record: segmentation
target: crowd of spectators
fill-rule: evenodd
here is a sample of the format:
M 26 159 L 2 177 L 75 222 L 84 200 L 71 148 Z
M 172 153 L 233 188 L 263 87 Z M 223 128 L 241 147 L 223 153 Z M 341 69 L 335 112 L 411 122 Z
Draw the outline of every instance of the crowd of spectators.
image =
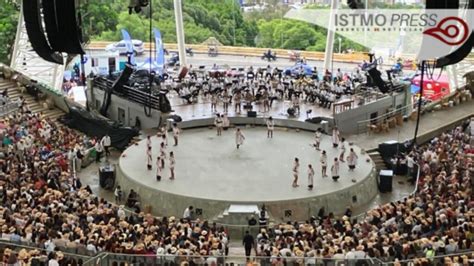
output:
M 472 198 L 472 179 L 474 179 L 474 140 L 472 132 L 474 124 L 472 121 L 470 125 L 466 124 L 444 133 L 424 145 L 414 147 L 410 152 L 420 166 L 421 173 L 417 192 L 401 200 L 383 205 L 369 211 L 364 218 L 358 220 L 352 218 L 350 210 L 341 218 L 336 218 L 331 214 L 326 215 L 322 209 L 318 215 L 303 223 L 290 223 L 270 226 L 261 230 L 257 237 L 257 255 L 270 256 L 267 263 L 278 263 L 282 258 L 286 260 L 304 261 L 295 257 L 305 257 L 305 263 L 314 264 L 317 259 L 331 259 L 342 262 L 347 259 L 356 259 L 377 258 L 388 261 L 399 261 L 414 258 L 417 265 L 429 265 L 435 256 L 473 250 L 474 232 L 474 202 Z M 458 264 L 453 264 L 452 258 L 446 258 L 443 265 L 468 265 L 468 255 L 454 257 Z
M 197 255 L 216 256 L 225 254 L 228 240 L 224 230 L 206 222 L 181 220 L 172 217 L 157 218 L 143 212 L 129 213 L 122 207 L 110 203 L 94 195 L 88 186 L 83 187 L 72 171 L 72 160 L 81 160 L 80 156 L 75 156 L 88 147 L 93 147 L 96 140 L 87 137 L 37 114 L 18 112 L 0 120 L 0 132 L 2 143 L 0 155 L 0 220 L 1 240 L 30 245 L 47 250 L 62 266 L 68 263 L 65 258 L 62 262 L 55 254 L 59 251 L 90 255 L 103 251 L 133 254 L 166 254 L 170 256 L 183 255 Z M 20 259 L 19 253 L 4 252 L 3 262 L 13 264 Z M 36 258 L 41 253 L 21 251 L 21 258 L 23 262 Z

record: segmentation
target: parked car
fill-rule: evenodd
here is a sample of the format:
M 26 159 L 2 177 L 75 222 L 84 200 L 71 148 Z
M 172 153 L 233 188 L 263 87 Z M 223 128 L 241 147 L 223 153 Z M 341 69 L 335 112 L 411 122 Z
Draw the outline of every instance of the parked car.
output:
M 124 40 L 121 41 L 116 43 L 113 43 L 106 46 L 105 50 L 111 52 L 117 52 L 117 51 L 122 55 L 127 54 L 128 50 L 126 44 Z M 133 48 L 135 55 L 139 55 L 143 54 L 145 50 L 144 47 L 144 43 L 140 40 L 132 40 Z

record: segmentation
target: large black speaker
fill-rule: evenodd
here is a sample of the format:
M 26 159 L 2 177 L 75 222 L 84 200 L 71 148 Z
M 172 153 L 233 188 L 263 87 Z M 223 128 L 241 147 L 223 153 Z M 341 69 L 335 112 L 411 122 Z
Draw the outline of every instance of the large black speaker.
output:
M 61 55 L 53 50 L 50 46 L 46 38 L 42 24 L 42 21 L 40 13 L 40 5 L 39 0 L 23 0 L 23 13 L 25 25 L 29 40 L 34 51 L 43 59 L 49 62 L 59 64 L 63 64 L 63 59 Z
M 55 0 L 56 16 L 59 34 L 62 41 L 62 47 L 57 48 L 53 46 L 53 48 L 57 50 L 62 52 L 66 52 L 72 54 L 85 54 L 84 50 L 82 46 L 82 34 L 78 24 L 75 4 L 75 0 Z
M 255 111 L 248 111 L 247 114 L 248 117 L 255 118 L 257 117 L 257 112 Z
M 111 189 L 114 187 L 115 179 L 115 174 L 113 166 L 107 165 L 108 166 L 99 167 L 99 183 L 102 188 L 107 189 Z
M 396 141 L 388 141 L 378 145 L 378 150 L 381 156 L 386 164 L 390 164 L 391 159 L 398 153 L 405 153 L 406 149 L 405 145 Z
M 112 86 L 112 90 L 117 92 L 119 93 L 123 93 L 123 85 L 125 85 L 128 81 L 134 70 L 132 65 L 128 64 L 126 64 L 124 69 L 118 79 L 115 80 Z
M 392 191 L 392 187 L 393 171 L 391 170 L 381 170 L 379 174 L 379 191 L 383 193 Z
M 46 29 L 46 33 L 51 47 L 57 51 L 63 51 L 66 47 L 65 39 L 61 37 L 61 33 L 59 32 L 59 28 L 56 15 L 56 9 L 55 0 L 42 0 L 43 14 L 43 18 L 45 23 Z
M 389 89 L 385 81 L 384 82 L 381 76 L 381 72 L 375 67 L 370 69 L 367 72 L 370 77 L 371 78 L 374 85 L 377 86 L 382 93 L 386 93 L 390 90 Z

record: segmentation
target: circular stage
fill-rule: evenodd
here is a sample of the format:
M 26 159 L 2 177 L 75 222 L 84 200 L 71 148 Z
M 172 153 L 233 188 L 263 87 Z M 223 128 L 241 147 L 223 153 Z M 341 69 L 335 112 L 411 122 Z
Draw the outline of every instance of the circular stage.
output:
M 243 146 L 236 150 L 235 141 L 235 127 L 223 132 L 222 136 L 216 136 L 216 129 L 202 128 L 184 130 L 180 136 L 178 146 L 174 147 L 171 133 L 168 140 L 167 152 L 173 151 L 176 159 L 175 180 L 170 180 L 169 167 L 164 168 L 161 182 L 156 182 L 156 159 L 162 139 L 152 136 L 153 170 L 146 170 L 146 139 L 128 148 L 119 160 L 119 183 L 125 189 L 134 187 L 141 195 L 143 204 L 152 206 L 152 210 L 159 214 L 181 216 L 187 205 L 192 205 L 202 210 L 204 217 L 212 217 L 222 212 L 232 204 L 265 204 L 270 208 L 270 212 L 278 217 L 282 207 L 288 209 L 287 205 L 292 206 L 293 219 L 298 213 L 307 217 L 308 208 L 324 207 L 333 211 L 343 211 L 347 206 L 365 203 L 377 193 L 374 175 L 374 167 L 367 154 L 362 155 L 359 147 L 346 143 L 346 157 L 352 147 L 359 156 L 357 169 L 349 173 L 347 163 L 341 163 L 340 180 L 335 182 L 329 177 L 321 178 L 320 153 L 310 146 L 314 139 L 314 132 L 298 131 L 294 129 L 275 129 L 273 140 L 266 137 L 266 129 L 262 127 L 245 128 L 241 127 L 246 139 Z M 321 146 L 328 153 L 328 176 L 333 159 L 339 156 L 340 149 L 332 147 L 331 137 L 323 134 Z M 293 174 L 292 173 L 293 161 L 296 156 L 300 159 L 299 188 L 292 187 Z M 307 164 L 312 164 L 315 170 L 314 190 L 307 190 Z M 303 210 L 295 210 L 303 206 Z

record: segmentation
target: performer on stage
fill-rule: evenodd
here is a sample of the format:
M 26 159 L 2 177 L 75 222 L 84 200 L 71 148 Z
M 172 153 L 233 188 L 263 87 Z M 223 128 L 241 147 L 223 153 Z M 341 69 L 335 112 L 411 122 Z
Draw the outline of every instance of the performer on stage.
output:
M 245 137 L 243 133 L 240 129 L 241 128 L 237 128 L 236 135 L 236 146 L 238 150 L 240 146 L 244 144 L 243 143 L 245 139 Z
M 314 178 L 314 174 L 315 174 L 314 170 L 311 164 L 308 164 L 308 189 L 311 190 L 313 189 Z
M 320 146 L 321 138 L 322 134 L 320 129 L 318 128 L 315 133 L 315 141 L 313 145 L 317 151 L 320 151 Z
M 274 124 L 275 124 L 273 118 L 270 116 L 267 120 L 266 122 L 267 126 L 267 138 L 273 138 Z
M 217 105 L 218 97 L 216 93 L 211 93 L 211 112 L 217 112 Z
M 162 166 L 162 158 L 160 153 L 157 158 L 156 165 L 157 166 L 156 179 L 157 181 L 161 181 L 162 169 L 163 169 Z
M 147 148 L 147 150 L 152 147 L 151 136 L 149 135 L 148 134 L 146 142 Z
M 293 187 L 297 187 L 299 186 L 298 183 L 299 164 L 299 160 L 300 159 L 296 158 L 294 160 L 294 165 L 292 171 L 293 169 L 293 175 L 294 179 L 292 185 Z
M 269 94 L 268 89 L 264 89 L 262 96 L 263 104 L 264 108 L 264 112 L 268 112 L 270 111 Z
M 223 107 L 223 111 L 224 113 L 228 113 L 228 107 L 231 99 L 231 95 L 230 97 L 227 87 L 226 90 L 225 88 L 222 95 Z
M 174 142 L 174 146 L 178 146 L 178 138 L 181 130 L 180 129 L 177 124 L 178 123 L 173 123 L 172 129 L 173 133 Z
M 336 148 L 338 147 L 339 143 L 340 134 L 338 128 L 336 127 L 334 127 L 332 133 L 332 137 L 333 147 Z
M 175 169 L 175 161 L 174 154 L 171 150 L 169 157 L 170 156 L 169 160 L 170 166 L 170 180 L 174 180 L 175 178 L 174 167 Z
M 241 107 L 242 95 L 239 89 L 234 95 L 234 103 L 235 109 L 234 111 L 238 114 L 242 113 L 241 112 Z
M 215 122 L 214 122 L 216 126 L 217 132 L 217 136 L 221 136 L 222 135 L 223 121 L 220 115 L 221 114 L 217 114 L 215 120 Z
M 162 141 L 167 147 L 168 143 L 167 137 L 168 131 L 167 133 L 167 128 L 166 126 L 162 126 L 161 128 L 161 132 L 158 133 L 161 134 Z
M 320 160 L 322 173 L 322 178 L 327 177 L 327 155 L 325 150 L 323 150 L 321 154 Z
M 165 168 L 166 150 L 165 144 L 163 141 L 160 145 L 160 153 L 162 168 Z
M 339 157 L 339 161 L 341 162 L 345 162 L 344 158 L 346 149 L 345 144 L 345 138 L 341 138 L 340 147 L 341 145 L 341 152 Z
M 358 157 L 354 150 L 351 147 L 349 154 L 347 158 L 349 169 L 350 171 L 354 171 L 354 170 L 356 166 Z
M 339 177 L 340 177 L 339 174 L 340 165 L 339 164 L 338 158 L 336 158 L 338 157 L 334 158 L 334 162 L 331 168 L 331 172 L 332 178 L 334 181 L 338 181 Z
M 146 156 L 147 154 L 147 169 L 150 170 L 152 169 L 152 150 L 150 145 L 147 149 Z

